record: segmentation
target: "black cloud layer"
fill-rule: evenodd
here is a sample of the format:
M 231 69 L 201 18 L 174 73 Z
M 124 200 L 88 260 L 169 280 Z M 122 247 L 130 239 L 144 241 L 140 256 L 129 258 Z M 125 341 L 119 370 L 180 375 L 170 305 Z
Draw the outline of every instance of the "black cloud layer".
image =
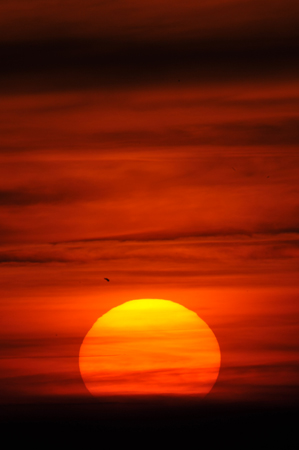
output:
M 149 42 L 125 41 L 121 42 L 95 39 L 70 39 L 24 42 L 5 43 L 0 44 L 0 57 L 2 62 L 0 78 L 3 92 L 9 89 L 23 90 L 59 89 L 103 86 L 124 86 L 133 84 L 136 86 L 145 84 L 182 83 L 217 81 L 221 79 L 233 79 L 259 77 L 263 78 L 270 76 L 272 80 L 280 76 L 297 77 L 299 70 L 298 54 L 299 40 L 293 37 L 283 39 L 275 37 L 232 40 L 226 39 L 186 40 L 174 42 Z M 14 77 L 18 79 L 22 78 L 22 84 L 14 83 Z

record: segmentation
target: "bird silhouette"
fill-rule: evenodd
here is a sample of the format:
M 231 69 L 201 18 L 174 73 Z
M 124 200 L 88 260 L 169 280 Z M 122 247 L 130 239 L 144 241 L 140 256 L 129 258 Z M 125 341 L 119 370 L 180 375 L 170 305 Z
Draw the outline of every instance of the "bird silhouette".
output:
M 104 280 L 106 280 L 107 282 L 111 281 L 107 278 L 104 278 Z

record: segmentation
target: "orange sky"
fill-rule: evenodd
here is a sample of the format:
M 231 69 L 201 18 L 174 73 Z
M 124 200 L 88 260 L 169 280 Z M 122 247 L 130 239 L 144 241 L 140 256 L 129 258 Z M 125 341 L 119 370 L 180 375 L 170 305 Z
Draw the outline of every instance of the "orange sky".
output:
M 1 396 L 4 402 L 30 401 L 43 396 L 84 398 L 89 395 L 81 380 L 78 363 L 79 348 L 85 335 L 97 318 L 112 308 L 129 300 L 141 298 L 160 298 L 175 301 L 196 312 L 212 329 L 218 340 L 222 354 L 220 376 L 210 396 L 217 401 L 234 401 L 254 399 L 264 402 L 298 400 L 298 354 L 299 170 L 299 93 L 297 53 L 298 27 L 296 21 L 297 1 L 225 1 L 172 3 L 168 1 L 150 2 L 79 2 L 63 3 L 14 0 L 0 7 L 0 55 L 6 62 L 1 73 L 0 147 L 0 295 L 0 360 Z

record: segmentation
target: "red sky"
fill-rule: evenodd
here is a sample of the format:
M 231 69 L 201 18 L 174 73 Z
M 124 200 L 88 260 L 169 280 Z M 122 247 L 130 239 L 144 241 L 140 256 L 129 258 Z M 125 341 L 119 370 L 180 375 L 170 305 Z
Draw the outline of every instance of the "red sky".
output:
M 214 1 L 174 3 L 169 1 L 56 2 L 14 1 L 0 6 L 0 51 L 3 67 L 1 72 L 0 147 L 0 206 L 1 320 L 0 375 L 4 402 L 30 401 L 41 396 L 82 397 L 89 396 L 79 375 L 78 356 L 81 341 L 96 319 L 111 308 L 134 298 L 162 298 L 175 301 L 195 311 L 214 331 L 223 354 L 219 378 L 210 396 L 216 400 L 234 401 L 256 399 L 262 402 L 298 400 L 298 339 L 299 185 L 299 90 L 297 53 L 298 31 L 298 4 L 294 1 Z

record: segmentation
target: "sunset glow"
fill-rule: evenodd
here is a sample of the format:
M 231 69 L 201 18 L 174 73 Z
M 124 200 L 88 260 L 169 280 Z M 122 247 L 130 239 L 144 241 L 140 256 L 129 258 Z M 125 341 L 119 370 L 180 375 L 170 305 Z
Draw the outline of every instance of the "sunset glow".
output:
M 167 300 L 147 299 L 140 299 L 127 302 L 111 310 L 99 318 L 87 334 L 80 349 L 80 371 L 85 384 L 89 391 L 96 396 L 119 395 L 163 394 L 176 395 L 198 395 L 203 396 L 209 392 L 217 379 L 220 365 L 220 352 L 217 340 L 208 325 L 194 313 L 181 305 Z
M 87 416 L 89 406 L 95 418 L 106 417 L 106 404 L 114 415 L 123 404 L 125 417 L 137 403 L 146 414 L 154 404 L 185 404 L 211 410 L 214 434 L 214 411 L 225 405 L 256 405 L 258 411 L 263 408 L 299 406 L 299 120 L 299 0 L 185 0 L 130 0 L 96 1 L 12 0 L 0 3 L 0 141 L 0 408 L 11 408 L 16 419 L 23 404 L 27 422 L 28 405 L 58 404 Z M 235 434 L 237 413 L 229 419 Z M 197 411 L 193 416 L 196 433 L 199 437 Z M 244 436 L 259 434 L 250 427 Z

